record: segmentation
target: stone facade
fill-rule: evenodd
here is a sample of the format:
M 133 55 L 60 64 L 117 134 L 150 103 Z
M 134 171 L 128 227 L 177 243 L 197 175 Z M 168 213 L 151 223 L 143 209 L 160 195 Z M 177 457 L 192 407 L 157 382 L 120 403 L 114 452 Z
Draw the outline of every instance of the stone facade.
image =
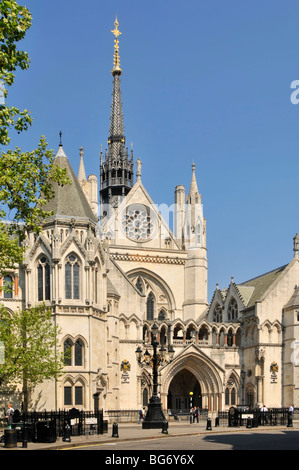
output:
M 121 71 L 117 66 L 113 71 L 113 92 L 110 131 L 105 158 L 101 152 L 100 173 L 100 201 L 98 205 L 97 176 L 86 177 L 81 148 L 79 171 L 76 177 L 61 143 L 55 161 L 66 169 L 73 184 L 64 187 L 54 186 L 55 196 L 45 209 L 53 210 L 53 216 L 45 221 L 42 233 L 37 238 L 30 233 L 26 241 L 26 253 L 23 265 L 6 274 L 14 284 L 14 292 L 0 299 L 11 312 L 18 308 L 27 308 L 43 301 L 51 308 L 54 320 L 61 328 L 60 344 L 62 349 L 69 346 L 73 352 L 61 378 L 43 384 L 35 389 L 31 402 L 32 409 L 78 408 L 92 410 L 95 398 L 99 398 L 99 406 L 105 410 L 136 410 L 145 405 L 152 393 L 151 366 L 137 363 L 135 352 L 138 345 L 151 352 L 151 327 L 157 324 L 159 345 L 175 349 L 173 361 L 161 363 L 159 371 L 159 390 L 164 410 L 189 409 L 192 392 L 192 404 L 213 411 L 228 409 L 231 405 L 243 403 L 254 406 L 280 407 L 298 403 L 299 376 L 296 349 L 299 342 L 299 280 L 298 235 L 294 239 L 294 257 L 287 265 L 239 284 L 232 279 L 227 289 L 216 288 L 209 304 L 207 296 L 207 228 L 193 164 L 188 194 L 182 184 L 175 187 L 173 207 L 156 207 L 143 185 L 141 160 L 137 159 L 136 180 L 133 184 L 134 162 L 133 152 L 126 149 L 121 104 L 120 77 Z M 175 223 L 172 231 L 170 227 L 171 218 Z

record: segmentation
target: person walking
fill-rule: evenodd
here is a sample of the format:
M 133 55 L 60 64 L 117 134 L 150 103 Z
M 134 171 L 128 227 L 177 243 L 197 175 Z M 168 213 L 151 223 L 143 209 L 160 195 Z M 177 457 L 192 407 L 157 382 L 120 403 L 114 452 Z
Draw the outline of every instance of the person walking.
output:
M 8 403 L 7 406 L 7 410 L 5 418 L 7 419 L 8 425 L 8 429 L 12 429 L 11 428 L 13 422 L 13 418 L 14 410 L 11 403 Z
M 190 410 L 190 424 L 192 424 L 194 420 L 194 410 L 193 406 Z
M 193 422 L 195 422 L 195 419 L 198 424 L 199 420 L 199 411 L 198 407 L 195 407 L 194 410 L 194 417 Z

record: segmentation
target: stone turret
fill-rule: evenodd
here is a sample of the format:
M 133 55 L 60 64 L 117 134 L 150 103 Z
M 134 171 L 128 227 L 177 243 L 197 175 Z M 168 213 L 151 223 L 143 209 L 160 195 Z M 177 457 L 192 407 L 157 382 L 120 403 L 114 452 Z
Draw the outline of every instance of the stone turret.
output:
M 203 211 L 201 201 L 201 196 L 199 193 L 195 173 L 195 163 L 192 166 L 192 175 L 189 193 L 186 198 L 184 218 L 183 245 L 187 252 L 187 259 L 185 267 L 185 298 L 183 306 L 185 319 L 191 318 L 196 319 L 205 311 L 208 305 L 207 294 L 207 273 L 208 269 L 207 264 L 206 235 L 206 221 L 203 216 Z

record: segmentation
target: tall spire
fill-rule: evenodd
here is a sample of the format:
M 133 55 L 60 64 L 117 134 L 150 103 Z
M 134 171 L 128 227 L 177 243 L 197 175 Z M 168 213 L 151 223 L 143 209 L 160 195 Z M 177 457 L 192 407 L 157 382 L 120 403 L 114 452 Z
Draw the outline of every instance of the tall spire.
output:
M 115 29 L 110 31 L 115 35 L 114 46 L 114 58 L 112 74 L 113 76 L 113 86 L 112 101 L 110 123 L 110 133 L 108 143 L 111 147 L 111 152 L 116 159 L 119 154 L 123 154 L 125 151 L 125 142 L 124 129 L 122 105 L 121 93 L 120 84 L 120 75 L 123 73 L 120 67 L 119 54 L 119 42 L 118 37 L 121 33 L 118 29 L 119 24 L 117 18 L 116 19 L 114 25 Z
M 125 196 L 129 192 L 133 185 L 133 158 L 132 151 L 130 157 L 128 150 L 125 146 L 125 137 L 121 94 L 120 79 L 122 72 L 120 67 L 119 48 L 119 42 L 118 37 L 122 34 L 118 28 L 119 24 L 117 18 L 114 23 L 114 29 L 110 31 L 114 34 L 114 51 L 113 68 L 111 72 L 113 77 L 113 86 L 112 99 L 108 145 L 105 156 L 105 162 L 101 161 L 100 167 L 101 171 L 101 187 L 100 191 L 101 197 L 101 202 L 110 204 L 116 201 L 118 196 Z

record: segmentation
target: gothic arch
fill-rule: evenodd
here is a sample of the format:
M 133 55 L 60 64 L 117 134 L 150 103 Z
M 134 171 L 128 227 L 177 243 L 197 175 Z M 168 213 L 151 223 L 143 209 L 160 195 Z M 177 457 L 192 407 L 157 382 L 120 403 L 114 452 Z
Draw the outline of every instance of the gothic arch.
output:
M 221 396 L 223 388 L 223 381 L 224 371 L 209 358 L 196 348 L 193 347 L 184 353 L 176 358 L 173 362 L 166 366 L 161 370 L 162 374 L 162 379 L 161 394 L 167 396 L 172 379 L 176 376 L 176 374 L 184 369 L 188 370 L 195 376 L 199 383 L 201 388 L 201 392 L 207 401 L 206 406 L 209 402 L 210 407 L 210 400 L 217 400 Z
M 126 273 L 130 280 L 136 279 L 136 283 L 139 277 L 144 282 L 149 280 L 152 289 L 155 290 L 155 286 L 161 290 L 165 296 L 168 307 L 169 312 L 173 312 L 176 308 L 176 304 L 175 297 L 172 291 L 169 286 L 165 281 L 165 280 L 155 273 L 145 268 L 136 268 Z

